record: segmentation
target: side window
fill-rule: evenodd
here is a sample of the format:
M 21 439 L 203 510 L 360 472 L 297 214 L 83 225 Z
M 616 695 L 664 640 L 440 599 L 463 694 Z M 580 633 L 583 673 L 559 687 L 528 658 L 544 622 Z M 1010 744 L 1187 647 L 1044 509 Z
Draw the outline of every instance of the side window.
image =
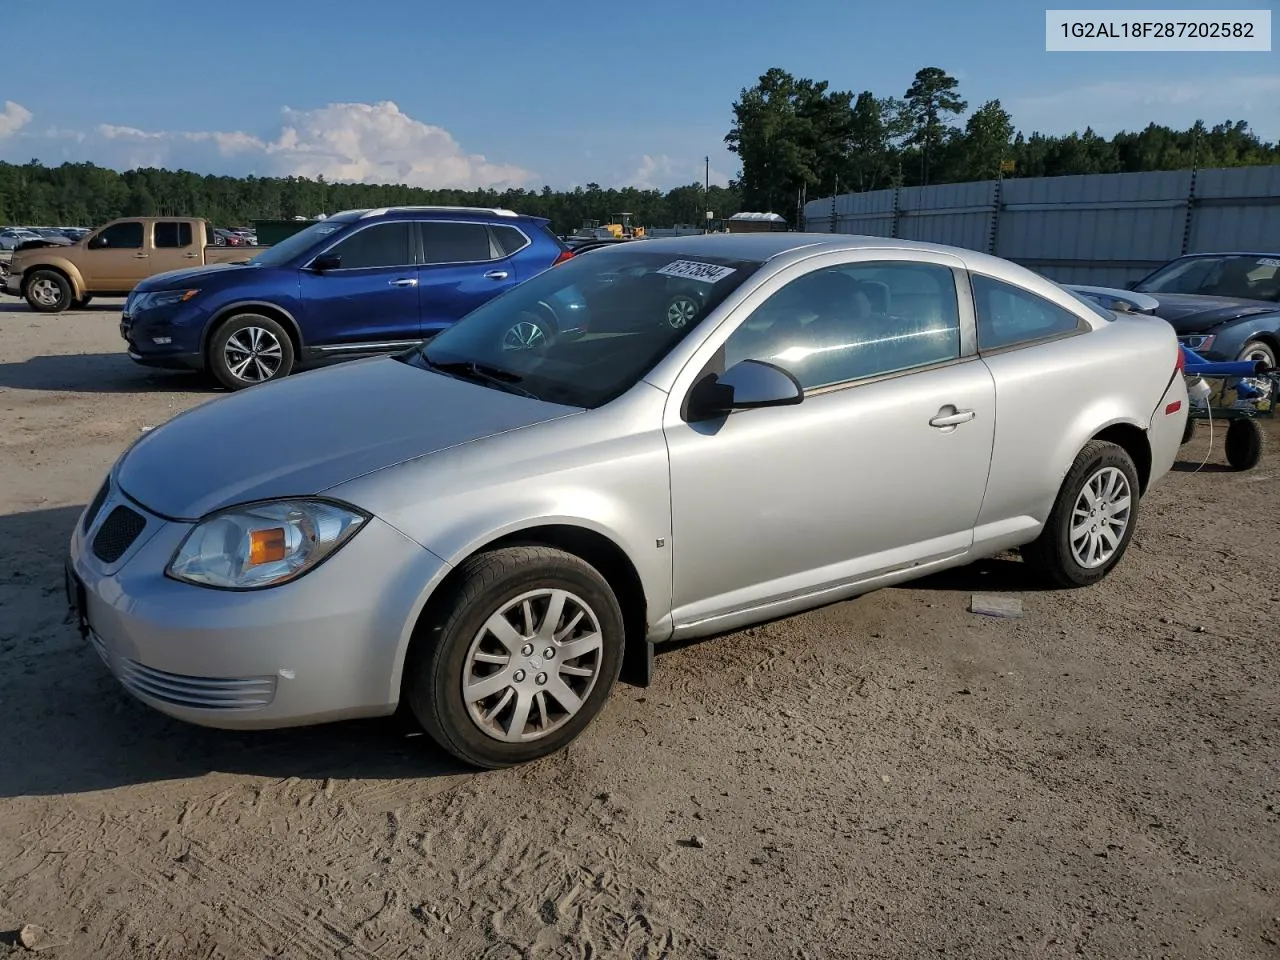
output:
M 402 222 L 390 222 L 367 227 L 348 237 L 331 250 L 328 254 L 341 257 L 340 270 L 405 266 L 414 263 L 410 252 L 408 223 Z
M 420 221 L 418 225 L 423 245 L 423 262 L 427 264 L 441 264 L 486 261 L 493 259 L 490 243 L 489 228 L 484 223 L 471 223 L 428 221 Z
M 979 350 L 993 350 L 1071 333 L 1085 327 L 1085 322 L 1074 313 L 1032 293 L 983 275 L 971 274 L 977 324 Z
M 725 367 L 749 358 L 775 363 L 791 372 L 806 390 L 953 360 L 960 357 L 960 327 L 954 275 L 948 266 L 912 262 L 871 262 L 814 271 L 789 283 L 756 309 L 730 336 L 725 345 Z
M 511 256 L 530 243 L 523 233 L 514 227 L 503 225 L 495 225 L 491 227 L 503 256 Z
M 141 249 L 143 245 L 143 226 L 141 222 L 123 222 L 112 225 L 98 235 L 94 246 L 108 249 Z
M 222 239 L 216 233 L 212 225 L 206 222 L 205 225 L 205 242 L 206 246 L 218 245 Z
M 154 224 L 154 246 L 159 249 L 168 248 L 184 248 L 192 245 L 192 230 L 189 222 L 169 221 L 161 221 Z

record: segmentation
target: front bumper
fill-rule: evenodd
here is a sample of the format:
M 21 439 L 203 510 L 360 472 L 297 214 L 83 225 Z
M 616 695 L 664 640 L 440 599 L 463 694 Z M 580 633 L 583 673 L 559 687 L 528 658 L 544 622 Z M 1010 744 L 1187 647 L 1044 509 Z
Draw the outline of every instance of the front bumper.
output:
M 71 540 L 67 574 L 68 595 L 86 637 L 129 694 L 163 713 L 202 726 L 233 729 L 285 727 L 392 713 L 398 703 L 400 670 L 412 627 L 427 591 L 447 569 L 446 564 L 375 517 L 330 559 L 297 581 L 265 590 L 238 592 L 199 587 L 170 579 L 162 572 L 191 525 L 151 515 L 111 483 L 97 511 L 92 504 L 78 521 Z M 130 521 L 124 527 L 112 514 Z
M 129 312 L 129 302 L 127 302 L 119 324 L 119 333 L 126 344 L 129 357 L 135 362 L 145 366 L 163 369 L 198 371 L 204 369 L 204 359 L 202 353 L 188 348 L 182 331 L 167 323 L 157 324 L 154 319 L 145 317 L 136 322 Z M 162 337 L 170 342 L 161 344 L 155 342 L 155 337 Z
M 12 273 L 12 266 L 9 274 L 0 276 L 0 292 L 15 297 L 21 297 L 21 287 L 22 273 Z

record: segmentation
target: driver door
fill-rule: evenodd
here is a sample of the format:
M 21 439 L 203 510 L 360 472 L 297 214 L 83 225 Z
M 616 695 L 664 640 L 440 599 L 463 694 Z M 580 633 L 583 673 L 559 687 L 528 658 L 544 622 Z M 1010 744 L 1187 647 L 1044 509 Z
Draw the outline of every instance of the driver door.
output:
M 147 248 L 144 225 L 142 221 L 120 221 L 109 225 L 91 238 L 86 245 L 82 270 L 89 292 L 125 293 L 153 273 L 150 261 L 150 252 Z
M 983 498 L 992 451 L 995 401 L 993 379 L 975 353 L 971 302 L 961 302 L 957 276 L 960 261 L 905 254 L 893 261 L 852 261 L 846 252 L 801 264 L 743 305 L 744 319 L 724 324 L 682 374 L 668 404 L 664 427 L 669 447 L 672 503 L 673 619 L 676 627 L 718 622 L 726 629 L 812 596 L 900 570 L 953 557 L 969 549 Z M 706 371 L 722 370 L 744 359 L 766 360 L 791 372 L 805 390 L 800 404 L 736 411 L 715 421 L 688 422 L 683 411 L 688 391 Z

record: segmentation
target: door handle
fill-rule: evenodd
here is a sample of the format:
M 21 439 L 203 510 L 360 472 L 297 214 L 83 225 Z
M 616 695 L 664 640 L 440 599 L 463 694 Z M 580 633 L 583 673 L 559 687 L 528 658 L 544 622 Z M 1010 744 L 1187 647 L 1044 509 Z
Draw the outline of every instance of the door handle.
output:
M 418 281 L 416 278 L 402 278 L 389 281 L 389 285 L 397 287 L 413 287 L 417 285 Z
M 188 259 L 197 259 L 198 255 L 195 253 L 188 253 L 183 256 Z
M 941 412 L 929 421 L 931 426 L 942 428 L 955 426 L 975 419 L 977 413 L 973 410 L 957 410 L 952 407 L 943 409 L 951 409 L 956 411 L 948 414 Z
M 146 259 L 150 256 L 145 253 L 135 253 L 133 258 L 142 259 Z
M 500 270 L 493 270 L 495 271 L 490 271 L 484 274 L 485 278 L 497 281 L 507 279 L 509 275 L 508 271 Z

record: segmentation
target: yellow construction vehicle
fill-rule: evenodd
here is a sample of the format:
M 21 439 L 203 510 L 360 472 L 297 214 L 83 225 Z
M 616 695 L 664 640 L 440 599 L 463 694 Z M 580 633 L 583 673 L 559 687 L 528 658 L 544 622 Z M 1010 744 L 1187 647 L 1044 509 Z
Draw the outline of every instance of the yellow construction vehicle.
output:
M 625 239 L 643 238 L 645 234 L 645 228 L 632 225 L 632 213 L 623 213 L 612 214 L 614 222 L 604 225 L 604 229 L 616 238 Z

